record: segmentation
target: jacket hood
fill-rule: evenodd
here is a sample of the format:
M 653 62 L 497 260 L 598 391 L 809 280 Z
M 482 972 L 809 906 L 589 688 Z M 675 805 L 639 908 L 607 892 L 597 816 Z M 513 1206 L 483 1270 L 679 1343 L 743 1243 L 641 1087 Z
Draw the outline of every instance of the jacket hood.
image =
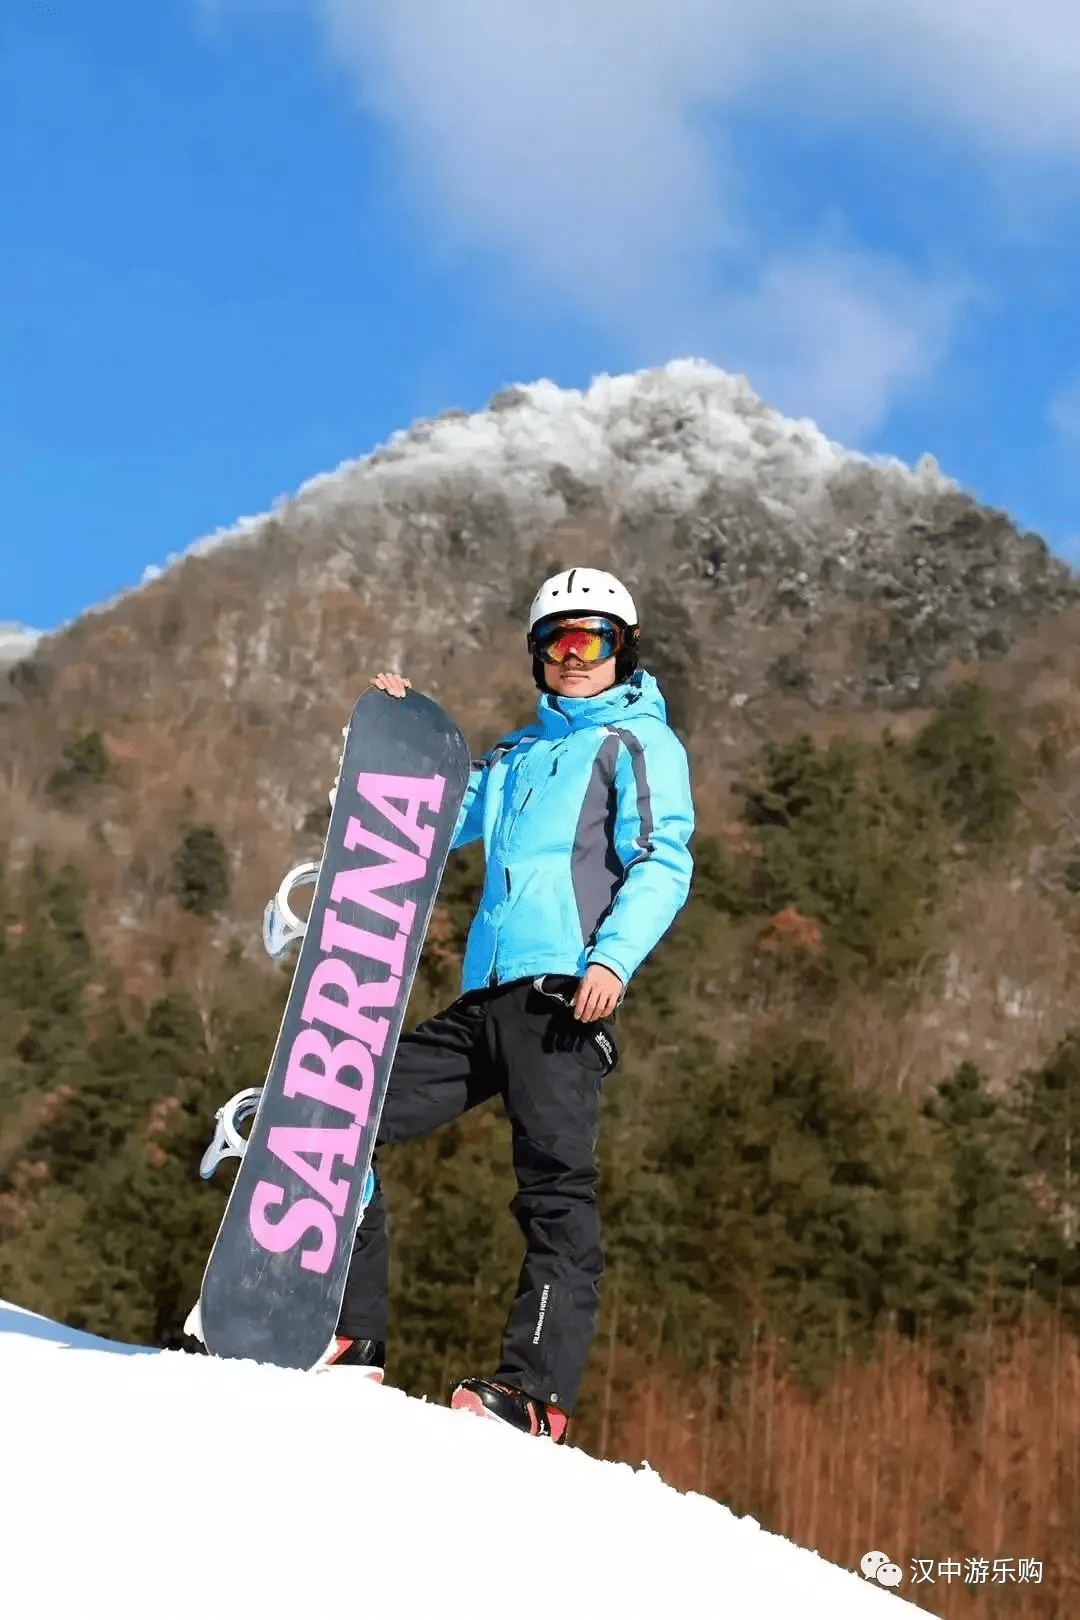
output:
M 628 719 L 654 718 L 666 723 L 667 715 L 666 705 L 656 681 L 648 671 L 638 668 L 627 682 L 591 697 L 575 698 L 543 694 L 538 702 L 538 728 L 544 736 L 557 736 L 588 727 L 617 724 Z

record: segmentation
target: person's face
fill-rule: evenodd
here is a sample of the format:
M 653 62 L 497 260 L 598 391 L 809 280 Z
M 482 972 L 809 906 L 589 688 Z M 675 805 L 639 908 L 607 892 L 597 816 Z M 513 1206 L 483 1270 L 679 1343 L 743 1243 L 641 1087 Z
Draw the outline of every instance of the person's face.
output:
M 546 682 L 550 692 L 561 696 L 574 697 L 592 697 L 614 685 L 616 660 L 615 655 L 598 663 L 587 664 L 571 652 L 561 663 L 545 663 Z
M 544 660 L 546 685 L 549 691 L 557 696 L 590 697 L 602 692 L 615 684 L 617 655 L 621 637 L 617 624 L 602 615 L 571 616 L 550 621 L 536 632 L 535 644 Z

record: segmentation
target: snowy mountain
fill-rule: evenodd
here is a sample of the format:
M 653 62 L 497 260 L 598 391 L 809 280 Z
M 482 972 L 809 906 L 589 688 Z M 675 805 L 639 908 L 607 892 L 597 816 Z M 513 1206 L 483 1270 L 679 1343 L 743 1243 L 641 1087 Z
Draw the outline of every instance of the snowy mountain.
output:
M 728 788 L 763 743 L 830 728 L 847 715 L 874 731 L 936 707 L 948 670 L 1001 656 L 1080 599 L 1080 583 L 1040 540 L 974 501 L 925 457 L 915 466 L 853 454 L 761 402 L 743 379 L 690 359 L 572 391 L 544 381 L 502 391 L 483 410 L 417 423 L 368 456 L 311 481 L 273 510 L 204 539 L 163 568 L 148 567 L 143 584 L 44 639 L 0 678 L 0 750 L 12 765 L 0 832 L 21 861 L 35 842 L 94 853 L 101 940 L 141 994 L 161 990 L 160 961 L 176 948 L 168 905 L 171 851 L 189 818 L 214 825 L 229 854 L 235 885 L 213 948 L 243 939 L 286 866 L 315 853 L 344 718 L 374 670 L 398 668 L 452 713 L 477 751 L 531 715 L 536 700 L 523 636 L 528 604 L 544 574 L 574 563 L 612 568 L 632 585 L 642 618 L 642 652 L 691 755 L 701 826 L 724 824 Z M 65 749 L 89 734 L 98 737 L 110 764 L 62 809 L 47 785 L 71 768 Z
M 314 478 L 263 518 L 247 518 L 192 545 L 188 558 L 288 538 L 303 545 L 313 585 L 349 585 L 366 603 L 422 609 L 405 620 L 415 633 L 432 634 L 450 611 L 476 636 L 495 608 L 520 612 L 520 597 L 551 562 L 604 561 L 617 569 L 663 621 L 673 602 L 689 614 L 696 639 L 722 615 L 770 627 L 804 688 L 821 703 L 852 696 L 910 703 L 951 657 L 997 656 L 1036 613 L 1080 600 L 1080 585 L 1035 535 L 1020 535 L 1006 515 L 983 509 L 925 454 L 913 469 L 893 457 L 866 457 L 828 440 L 811 421 L 789 419 L 757 397 L 745 379 L 699 360 L 680 360 L 650 371 L 595 379 L 587 390 L 561 389 L 547 380 L 501 390 L 481 412 L 449 411 L 399 432 L 371 454 Z M 816 651 L 814 628 L 838 599 L 880 619 L 866 646 L 852 647 L 843 681 Z M 438 586 L 455 585 L 452 607 Z M 808 641 L 791 641 L 789 620 Z
M 41 633 L 13 622 L 0 621 L 0 671 L 5 670 L 19 661 L 30 657 L 41 640 Z
M 743 376 L 729 374 L 702 360 L 678 360 L 660 368 L 616 376 L 599 375 L 586 390 L 564 389 L 547 380 L 502 389 L 481 411 L 451 410 L 398 431 L 370 454 L 306 481 L 294 497 L 280 501 L 274 514 L 246 518 L 195 543 L 185 555 L 204 555 L 222 546 L 253 541 L 265 523 L 288 517 L 323 520 L 343 511 L 382 507 L 448 487 L 497 490 L 519 513 L 557 523 L 590 492 L 608 499 L 623 513 L 657 505 L 671 511 L 689 510 L 714 483 L 750 490 L 779 515 L 809 515 L 827 508 L 835 485 L 870 474 L 900 504 L 929 495 L 958 492 L 959 486 L 940 472 L 932 455 L 923 457 L 914 470 L 892 457 L 867 457 L 828 440 L 809 419 L 792 420 L 759 399 Z
M 729 374 L 706 362 L 682 359 L 651 371 L 595 378 L 588 390 L 562 389 L 548 380 L 501 390 L 481 412 L 452 411 L 399 432 L 371 455 L 304 484 L 295 499 L 302 508 L 325 511 L 336 505 L 391 500 L 403 490 L 463 477 L 504 489 L 512 502 L 525 506 L 546 505 L 550 520 L 558 520 L 568 496 L 549 475 L 557 466 L 589 488 L 598 488 L 625 510 L 652 504 L 688 510 L 714 481 L 753 488 L 761 499 L 788 513 L 814 511 L 824 503 L 832 482 L 871 469 L 900 497 L 958 489 L 927 456 L 913 471 L 893 458 L 866 458 L 827 439 L 809 419 L 791 420 L 759 399 L 743 376 Z
M 0 1522 L 0 1609 L 18 1620 L 181 1620 L 221 1615 L 231 1620 L 297 1620 L 306 1616 L 520 1620 L 677 1617 L 690 1620 L 882 1620 L 902 1612 L 898 1596 L 770 1533 L 703 1496 L 679 1494 L 649 1470 L 598 1461 L 572 1447 L 558 1448 L 372 1384 L 344 1370 L 318 1375 L 112 1344 L 0 1303 L 0 1378 L 3 1384 L 5 1509 Z

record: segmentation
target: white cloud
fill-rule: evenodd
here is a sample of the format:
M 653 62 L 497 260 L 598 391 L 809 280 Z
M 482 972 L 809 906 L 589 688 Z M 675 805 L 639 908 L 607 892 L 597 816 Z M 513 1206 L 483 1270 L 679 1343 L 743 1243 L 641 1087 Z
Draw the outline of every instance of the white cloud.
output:
M 1080 6 L 1076 0 L 713 0 L 298 0 L 318 15 L 332 50 L 353 74 L 361 105 L 395 130 L 411 191 L 431 223 L 433 239 L 497 249 L 524 282 L 555 287 L 632 349 L 631 364 L 704 350 L 723 365 L 740 364 L 789 408 L 816 411 L 831 430 L 858 435 L 879 424 L 896 393 L 927 375 L 943 354 L 966 296 L 955 280 L 813 239 L 781 258 L 771 257 L 758 240 L 753 206 L 733 182 L 723 147 L 723 125 L 747 106 L 784 106 L 800 116 L 860 123 L 882 111 L 958 131 L 986 149 L 1080 155 Z M 699 115 L 714 114 L 708 140 Z
M 719 322 L 719 339 L 725 364 L 749 372 L 759 393 L 784 410 L 808 414 L 845 442 L 854 442 L 884 420 L 893 397 L 931 372 L 945 352 L 959 313 L 973 295 L 961 283 L 925 283 L 890 260 L 861 253 L 824 252 L 798 260 L 774 260 L 764 268 L 756 292 L 726 307 Z
M 682 126 L 687 110 L 704 99 L 723 106 L 769 83 L 828 117 L 880 107 L 883 95 L 902 111 L 928 111 L 991 143 L 1080 153 L 1080 9 L 1073 0 L 871 0 L 676 0 L 405 0 L 310 0 L 360 79 L 364 94 L 400 111 L 404 97 L 411 113 L 430 127 L 471 122 L 499 101 L 515 122 L 540 109 L 574 111 L 572 123 L 638 105 L 633 123 L 650 125 L 664 109 Z M 466 98 L 483 87 L 483 107 Z

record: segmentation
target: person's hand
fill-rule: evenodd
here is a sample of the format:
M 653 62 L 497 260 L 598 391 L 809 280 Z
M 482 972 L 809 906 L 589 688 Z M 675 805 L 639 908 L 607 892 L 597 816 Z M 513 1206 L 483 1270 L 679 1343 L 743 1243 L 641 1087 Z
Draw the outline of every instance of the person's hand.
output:
M 580 982 L 574 1004 L 574 1017 L 583 1023 L 607 1017 L 613 1012 L 623 987 L 621 979 L 609 969 L 598 964 L 591 964 L 587 968 Z
M 370 684 L 396 698 L 403 698 L 407 690 L 411 688 L 411 683 L 408 679 L 391 672 L 381 672 L 370 678 Z

